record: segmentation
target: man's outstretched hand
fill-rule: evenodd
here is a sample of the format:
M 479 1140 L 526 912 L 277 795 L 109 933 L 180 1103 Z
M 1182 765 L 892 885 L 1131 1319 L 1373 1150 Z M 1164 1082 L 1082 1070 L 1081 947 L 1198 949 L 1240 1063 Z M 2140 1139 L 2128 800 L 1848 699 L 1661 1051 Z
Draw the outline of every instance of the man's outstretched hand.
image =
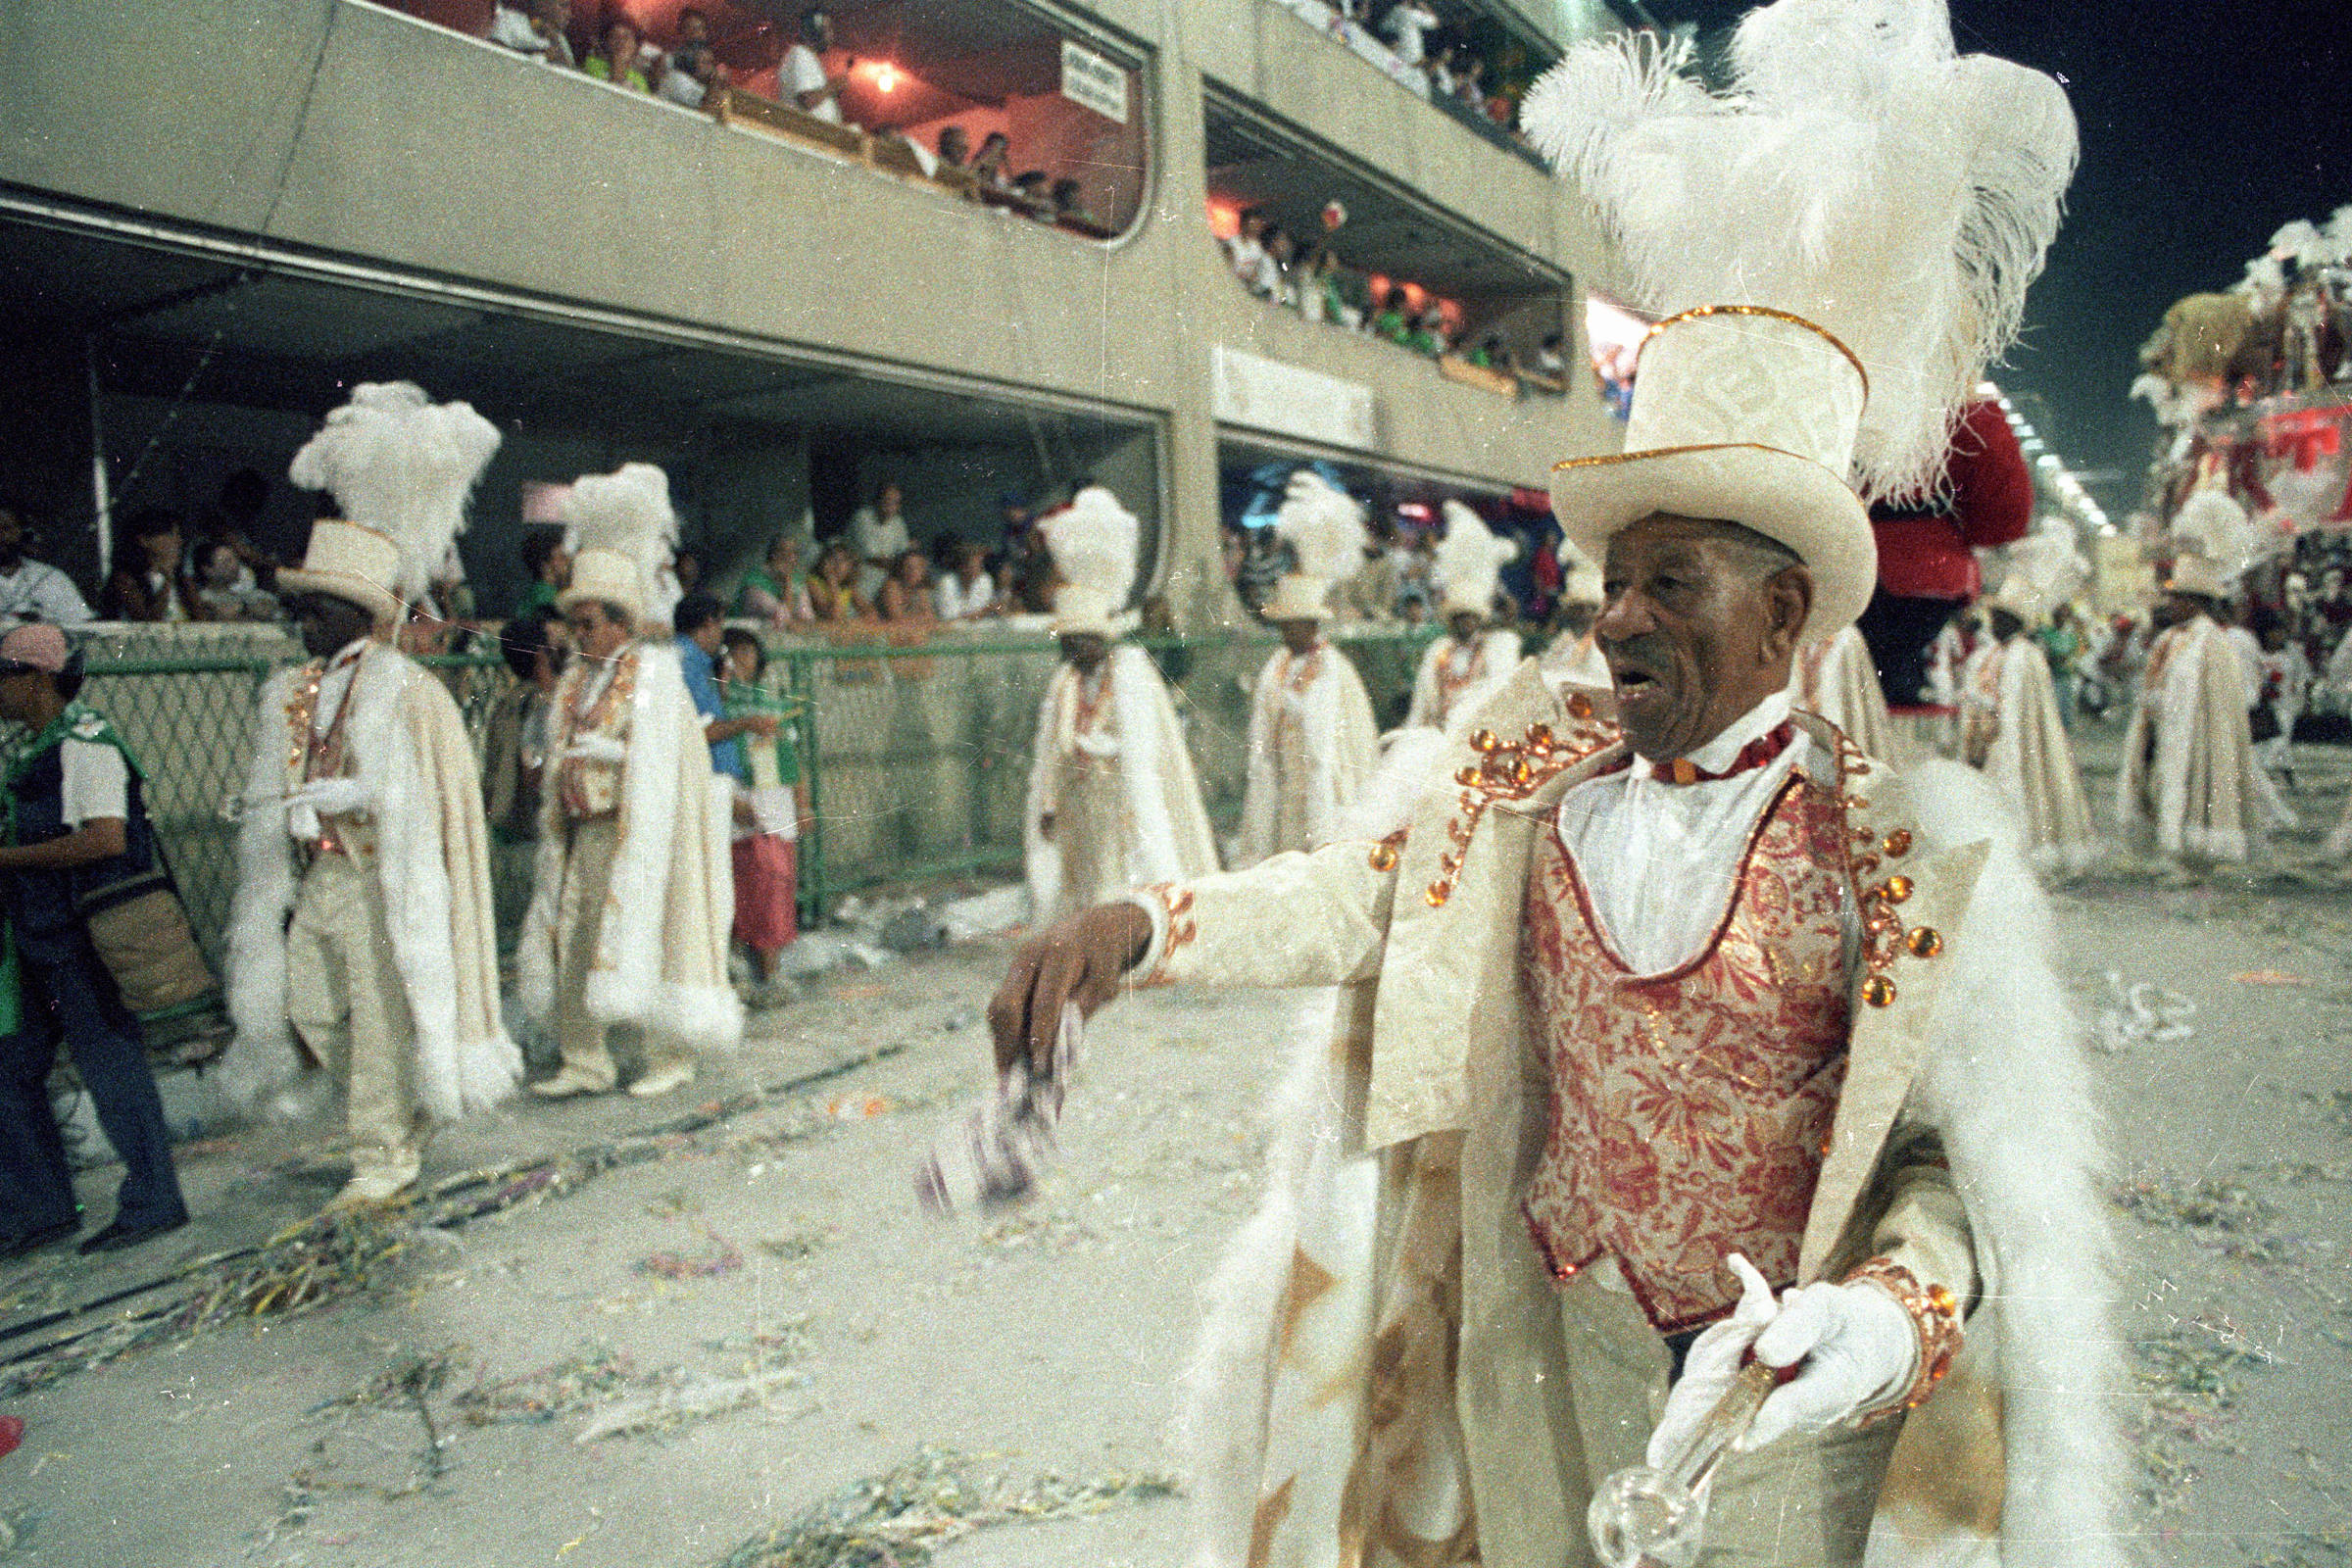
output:
M 1128 970 L 1143 957 L 1152 938 L 1152 917 L 1132 903 L 1102 904 L 1055 924 L 1022 948 L 988 1008 L 999 1073 L 1025 1059 L 1039 1077 L 1049 1073 L 1064 1004 L 1074 1002 L 1086 1016 L 1116 995 Z

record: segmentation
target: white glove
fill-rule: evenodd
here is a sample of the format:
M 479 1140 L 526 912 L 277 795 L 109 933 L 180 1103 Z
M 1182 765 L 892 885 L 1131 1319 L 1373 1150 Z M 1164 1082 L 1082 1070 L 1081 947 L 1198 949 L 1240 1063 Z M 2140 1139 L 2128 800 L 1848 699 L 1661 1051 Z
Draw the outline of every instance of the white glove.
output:
M 1708 1414 L 1733 1385 L 1750 1347 L 1781 1309 L 1768 1283 L 1741 1253 L 1728 1253 L 1726 1263 L 1742 1284 L 1742 1295 L 1732 1316 L 1701 1333 L 1688 1351 L 1682 1377 L 1675 1383 L 1649 1441 L 1644 1459 L 1652 1467 L 1661 1469 L 1680 1455 Z
M 368 808 L 373 803 L 372 792 L 358 778 L 337 776 L 316 780 L 304 785 L 289 797 L 289 808 L 305 808 L 319 816 L 352 814 Z
M 1917 1371 L 1920 1336 L 1909 1312 L 1886 1291 L 1869 1283 L 1814 1284 L 1784 1293 L 1779 1313 L 1753 1342 L 1757 1359 L 1778 1368 L 1803 1363 L 1799 1372 L 1768 1397 L 1738 1446 L 1744 1450 L 1759 1448 L 1790 1432 L 1819 1432 L 1865 1412 L 1909 1386 Z
M 627 750 L 625 744 L 603 732 L 592 732 L 575 737 L 566 754 L 567 757 L 593 762 L 619 763 L 626 761 Z

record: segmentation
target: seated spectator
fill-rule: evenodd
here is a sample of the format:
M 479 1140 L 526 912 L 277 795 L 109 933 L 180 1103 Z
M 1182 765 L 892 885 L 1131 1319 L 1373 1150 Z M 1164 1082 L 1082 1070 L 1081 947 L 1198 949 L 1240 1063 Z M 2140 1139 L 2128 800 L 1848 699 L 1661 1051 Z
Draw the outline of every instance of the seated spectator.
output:
M 1042 221 L 1053 221 L 1054 214 L 1049 175 L 1043 170 L 1031 170 L 1014 176 L 1010 188 L 1026 215 Z
M 833 48 L 833 25 L 829 15 L 822 7 L 812 7 L 802 14 L 799 39 L 785 52 L 779 72 L 781 88 L 786 100 L 808 113 L 834 124 L 845 123 L 839 101 L 850 80 L 846 71 L 840 75 L 827 74 L 822 56 Z
M 1475 54 L 1464 51 L 1457 58 L 1455 66 L 1454 95 L 1465 106 L 1480 114 L 1484 114 L 1485 90 L 1485 63 Z
M 144 510 L 131 517 L 127 528 L 134 554 L 122 562 L 110 575 L 102 593 L 101 618 L 141 622 L 179 622 L 191 619 L 190 597 L 180 577 L 181 536 L 178 514 L 161 508 Z
M 707 42 L 684 42 L 672 51 L 664 64 L 656 91 L 658 96 L 691 110 L 702 110 L 711 89 L 728 83 L 728 74 Z
M 531 579 L 514 611 L 517 616 L 539 610 L 556 612 L 558 594 L 569 582 L 570 561 L 562 530 L 538 526 L 525 533 L 518 547 L 520 559 Z
M 1404 339 L 1405 346 L 1433 357 L 1448 352 L 1450 334 L 1446 322 L 1442 307 L 1434 299 L 1424 309 L 1415 327 Z
M 1566 373 L 1563 334 L 1555 331 L 1546 335 L 1542 341 L 1535 359 L 1535 369 L 1538 374 L 1564 383 Z
M 572 68 L 577 63 L 566 32 L 570 23 L 570 0 L 531 0 L 521 9 L 502 3 L 495 7 L 489 37 L 492 42 L 558 67 Z
M 1055 221 L 1090 232 L 1104 232 L 1108 226 L 1089 211 L 1085 205 L 1083 181 L 1074 176 L 1063 176 L 1053 181 L 1051 199 Z
M 969 167 L 982 185 L 1001 191 L 1010 189 L 1010 180 L 1005 171 L 1010 154 L 1009 139 L 1003 131 L 991 131 L 985 136 Z
M 1373 319 L 1372 332 L 1394 343 L 1404 344 L 1413 330 L 1407 298 L 1401 286 L 1391 285 L 1383 298 L 1380 311 Z
M 221 540 L 198 547 L 198 573 L 192 593 L 192 611 L 198 619 L 217 622 L 270 622 L 280 618 L 280 605 L 274 595 L 255 585 L 233 547 Z
M 1390 42 L 1398 59 L 1407 66 L 1421 66 L 1427 58 L 1426 34 L 1440 25 L 1440 20 L 1423 0 L 1399 0 L 1387 13 L 1378 29 Z
M 636 91 L 650 93 L 651 87 L 638 60 L 642 39 L 633 23 L 624 16 L 616 14 L 608 17 L 601 30 L 599 48 L 582 67 L 588 75 Z
M 743 572 L 734 609 L 736 617 L 761 620 L 778 630 L 788 630 L 816 618 L 801 564 L 801 541 L 798 533 L 786 532 L 772 542 L 761 564 Z
M 881 618 L 887 621 L 908 623 L 924 623 L 939 620 L 930 580 L 930 564 L 922 552 L 909 548 L 896 558 L 880 590 L 878 605 Z
M 1452 44 L 1444 44 L 1437 48 L 1425 62 L 1425 72 L 1429 80 L 1433 99 L 1446 100 L 1453 98 L 1456 92 L 1455 52 Z
M 1031 519 L 1008 545 L 1004 567 L 1004 608 L 1009 613 L 1050 613 L 1059 577 L 1041 531 Z
M 1513 368 L 1513 358 L 1499 334 L 1491 332 L 1484 335 L 1477 347 L 1464 356 L 1469 364 L 1508 373 Z
M 967 133 L 961 125 L 949 124 L 942 127 L 938 135 L 938 159 L 942 167 L 960 169 L 967 169 L 973 160 Z
M 938 618 L 948 621 L 967 620 L 990 613 L 994 610 L 997 596 L 994 580 L 986 568 L 988 550 L 982 542 L 964 539 L 942 540 L 936 552 L 950 563 L 951 569 L 934 587 L 934 604 Z
M 29 512 L 20 503 L 0 503 L 0 631 L 26 622 L 44 621 L 72 630 L 93 619 L 89 608 L 71 578 L 57 567 L 25 556 L 24 551 L 34 537 Z
M 194 577 L 203 550 L 213 542 L 227 542 L 242 564 L 238 588 L 273 590 L 280 562 L 253 542 L 262 531 L 270 494 L 269 481 L 258 471 L 247 466 L 230 473 L 220 486 L 215 505 L 200 517 L 194 531 L 194 547 L 183 574 Z
M 671 573 L 681 599 L 700 590 L 704 574 L 704 564 L 699 552 L 690 547 L 681 546 L 672 551 Z
M 874 618 L 873 606 L 858 588 L 858 562 L 847 541 L 837 538 L 827 543 L 807 582 L 814 620 L 826 622 L 843 622 Z
M 1257 293 L 1278 304 L 1296 308 L 1299 299 L 1296 277 L 1297 243 L 1287 230 L 1269 224 L 1265 232 L 1264 251 L 1254 288 Z
M 734 717 L 763 715 L 778 721 L 771 741 L 755 741 L 744 749 L 748 776 L 741 784 L 733 849 L 735 903 L 734 935 L 750 953 L 756 990 L 751 1000 L 756 1004 L 771 1004 L 779 999 L 773 962 L 777 953 L 797 938 L 797 844 L 808 805 L 794 737 L 777 698 L 764 687 L 765 651 L 757 637 L 738 628 L 726 630 L 718 667 L 727 714 Z

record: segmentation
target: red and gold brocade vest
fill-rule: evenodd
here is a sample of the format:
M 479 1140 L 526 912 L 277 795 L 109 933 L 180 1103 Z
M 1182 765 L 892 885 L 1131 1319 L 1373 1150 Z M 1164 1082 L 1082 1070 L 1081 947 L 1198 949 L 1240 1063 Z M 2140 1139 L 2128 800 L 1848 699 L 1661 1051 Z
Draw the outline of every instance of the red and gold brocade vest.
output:
M 1555 826 L 1541 836 L 1532 862 L 1521 948 L 1528 1025 L 1549 1070 L 1549 1139 L 1523 1204 L 1538 1250 L 1563 1281 L 1604 1254 L 1613 1256 L 1654 1327 L 1670 1334 L 1727 1315 L 1740 1294 L 1722 1259 L 1740 1250 L 1778 1288 L 1791 1283 L 1845 1067 L 1850 1020 L 1842 909 L 1849 896 L 1839 798 L 1792 774 L 1751 834 L 1728 907 L 1699 956 L 1661 975 L 1636 976 L 1601 935 L 1587 887 Z

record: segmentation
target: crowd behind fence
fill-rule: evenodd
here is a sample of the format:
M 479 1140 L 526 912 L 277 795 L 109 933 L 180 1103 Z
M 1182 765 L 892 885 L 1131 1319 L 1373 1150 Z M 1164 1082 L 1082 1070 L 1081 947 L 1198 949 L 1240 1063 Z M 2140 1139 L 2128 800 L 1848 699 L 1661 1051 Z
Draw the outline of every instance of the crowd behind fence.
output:
M 1018 874 L 1022 851 L 1022 812 L 1039 707 L 1059 654 L 1052 640 L 1004 638 L 985 641 L 941 638 L 914 645 L 772 641 L 766 682 L 790 710 L 814 820 L 801 851 L 801 902 L 806 916 L 819 919 L 841 894 L 861 888 L 963 875 Z M 237 828 L 228 805 L 244 788 L 259 690 L 271 672 L 298 660 L 290 641 L 259 639 L 196 656 L 95 654 L 82 697 L 110 716 L 145 771 L 147 808 L 208 956 L 221 958 L 235 884 Z M 1258 669 L 1277 644 L 1269 632 L 1257 630 L 1140 639 L 1167 678 L 1180 711 L 1213 822 L 1225 828 L 1237 820 L 1246 780 L 1250 697 Z M 1399 721 L 1430 628 L 1370 627 L 1334 634 L 1361 670 L 1383 725 Z M 495 653 L 420 660 L 452 690 L 480 758 L 490 711 L 513 678 Z M 492 876 L 502 941 L 510 944 L 529 899 L 532 846 L 520 842 L 496 846 Z

